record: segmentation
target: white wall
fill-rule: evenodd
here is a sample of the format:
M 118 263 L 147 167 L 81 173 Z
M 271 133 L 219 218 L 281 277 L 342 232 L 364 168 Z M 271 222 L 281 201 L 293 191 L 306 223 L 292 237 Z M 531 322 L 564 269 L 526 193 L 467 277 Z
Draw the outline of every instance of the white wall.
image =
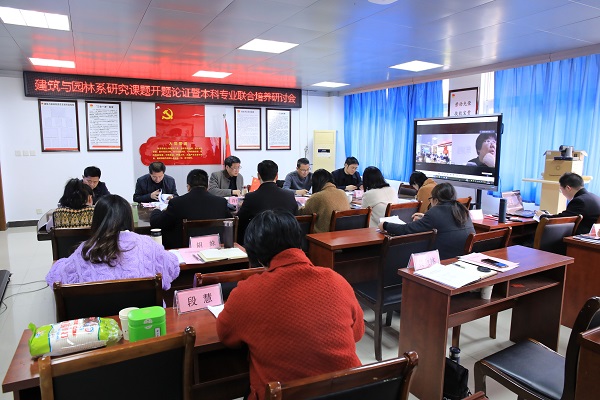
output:
M 80 152 L 41 152 L 41 145 L 38 106 L 37 99 L 24 97 L 22 78 L 0 77 L 0 163 L 2 175 L 6 217 L 8 222 L 40 219 L 40 214 L 56 206 L 68 179 L 81 176 L 85 167 L 96 164 L 102 171 L 101 181 L 106 182 L 110 191 L 131 201 L 137 177 L 147 173 L 147 167 L 140 162 L 139 145 L 155 134 L 154 103 L 134 102 L 121 102 L 123 143 L 123 152 L 87 152 L 86 140 L 85 101 L 78 101 Z M 250 183 L 252 176 L 256 176 L 256 165 L 264 159 L 271 159 L 278 163 L 281 178 L 294 169 L 298 158 L 306 156 L 312 160 L 312 130 L 336 130 L 338 134 L 338 166 L 343 165 L 343 98 L 308 96 L 303 92 L 303 109 L 292 109 L 292 151 L 234 151 L 234 132 L 233 106 L 206 106 L 206 136 L 224 136 L 223 114 L 227 115 L 232 153 L 241 159 L 245 181 Z M 209 174 L 223 167 L 216 165 L 190 166 L 167 166 L 167 173 L 175 178 L 179 193 L 185 193 L 187 172 L 194 168 L 204 168 Z M 265 148 L 265 112 L 263 108 L 261 121 L 262 147 Z M 16 156 L 15 151 L 34 152 L 35 156 Z M 307 155 L 303 150 L 308 146 Z

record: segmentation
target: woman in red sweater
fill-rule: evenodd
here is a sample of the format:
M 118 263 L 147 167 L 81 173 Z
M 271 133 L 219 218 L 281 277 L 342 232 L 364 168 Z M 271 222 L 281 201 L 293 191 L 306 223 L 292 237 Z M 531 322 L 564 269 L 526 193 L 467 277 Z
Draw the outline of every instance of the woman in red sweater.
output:
M 236 347 L 247 344 L 250 354 L 250 400 L 264 398 L 266 383 L 273 381 L 287 381 L 362 365 L 356 354 L 355 343 L 362 338 L 364 331 L 363 313 L 348 282 L 332 269 L 314 266 L 301 249 L 301 230 L 294 216 L 287 211 L 267 210 L 253 218 L 245 233 L 245 247 L 252 267 L 264 266 L 265 273 L 255 275 L 244 281 L 239 282 L 237 288 L 232 291 L 217 321 L 217 329 L 220 340 L 227 346 Z

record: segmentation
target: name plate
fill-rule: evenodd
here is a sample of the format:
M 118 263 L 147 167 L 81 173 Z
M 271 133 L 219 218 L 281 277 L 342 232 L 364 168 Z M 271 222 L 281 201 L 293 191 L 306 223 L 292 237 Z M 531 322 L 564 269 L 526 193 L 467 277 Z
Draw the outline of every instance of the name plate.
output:
M 440 263 L 440 259 L 438 249 L 430 251 L 419 253 L 412 253 L 407 267 L 412 268 L 416 271 L 428 268 L 434 265 Z
M 589 233 L 591 235 L 598 237 L 600 232 L 600 224 L 593 224 L 591 229 Z
M 178 314 L 181 314 L 196 311 L 208 308 L 208 306 L 218 306 L 223 304 L 221 284 L 216 284 L 214 285 L 210 285 L 183 290 L 174 291 L 174 301 Z
M 362 190 L 356 189 L 358 190 L 354 190 L 354 197 L 357 199 L 362 199 L 363 195 L 364 195 L 364 191 Z
M 230 196 L 228 199 L 228 203 L 235 206 L 238 205 L 239 201 L 239 197 L 235 196 Z
M 192 248 L 201 250 L 210 249 L 220 248 L 220 238 L 218 234 L 208 235 L 194 237 L 190 237 L 189 247 Z

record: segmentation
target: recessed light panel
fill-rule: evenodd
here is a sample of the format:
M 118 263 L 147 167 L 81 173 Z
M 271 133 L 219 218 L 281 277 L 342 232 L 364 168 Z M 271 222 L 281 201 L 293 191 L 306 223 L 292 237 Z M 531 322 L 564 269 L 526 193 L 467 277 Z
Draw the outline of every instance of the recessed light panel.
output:
M 432 63 L 415 60 L 412 61 L 396 65 L 389 67 L 391 68 L 404 70 L 416 72 L 442 67 L 443 65 Z
M 39 66 L 46 66 L 64 68 L 75 68 L 75 63 L 72 61 L 55 60 L 49 59 L 33 58 L 29 58 L 30 62 L 34 65 Z
M 298 44 L 292 43 L 275 41 L 258 39 L 254 39 L 249 42 L 238 48 L 244 50 L 257 51 L 262 52 L 273 53 L 277 54 L 282 53 L 294 47 L 298 46 Z
M 341 83 L 324 81 L 322 82 L 311 85 L 312 86 L 327 87 L 331 88 L 335 88 L 350 85 L 346 83 Z
M 4 23 L 9 24 L 25 26 L 70 31 L 70 23 L 67 15 L 46 13 L 30 10 L 24 10 L 7 7 L 0 7 L 0 17 Z
M 193 74 L 193 76 L 198 77 L 213 78 L 217 78 L 222 79 L 232 74 L 227 72 L 208 71 L 204 71 L 200 70 Z

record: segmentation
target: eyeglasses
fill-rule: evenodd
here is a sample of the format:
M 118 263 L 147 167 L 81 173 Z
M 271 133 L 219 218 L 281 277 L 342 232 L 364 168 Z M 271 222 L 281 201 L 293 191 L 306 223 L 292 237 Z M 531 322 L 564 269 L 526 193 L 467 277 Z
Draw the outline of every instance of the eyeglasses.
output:
M 237 167 L 230 167 L 228 166 L 226 167 L 234 171 L 238 171 L 241 170 L 242 167 L 241 166 Z
M 496 145 L 496 140 L 488 139 L 483 142 L 489 145 Z
M 298 169 L 298 171 L 305 173 L 310 171 L 310 168 L 306 169 Z

